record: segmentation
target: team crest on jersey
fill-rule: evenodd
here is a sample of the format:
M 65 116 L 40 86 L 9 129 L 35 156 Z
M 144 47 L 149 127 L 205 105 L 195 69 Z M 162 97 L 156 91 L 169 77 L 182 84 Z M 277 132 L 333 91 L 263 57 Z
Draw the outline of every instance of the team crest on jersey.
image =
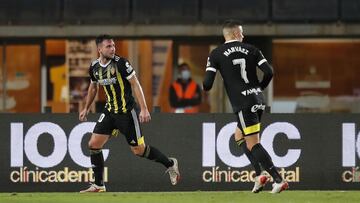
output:
M 111 67 L 110 71 L 111 75 L 114 75 L 115 73 L 115 68 L 113 67 Z
M 98 80 L 98 83 L 101 85 L 109 85 L 116 84 L 117 79 L 115 77 L 113 78 L 108 78 L 100 80 Z

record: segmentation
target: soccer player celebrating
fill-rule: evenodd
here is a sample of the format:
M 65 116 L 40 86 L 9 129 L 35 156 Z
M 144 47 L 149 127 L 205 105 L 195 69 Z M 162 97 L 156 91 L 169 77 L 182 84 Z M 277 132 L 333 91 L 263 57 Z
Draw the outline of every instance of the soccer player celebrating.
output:
M 225 43 L 213 50 L 208 58 L 206 72 L 203 84 L 203 89 L 208 92 L 212 87 L 217 71 L 219 71 L 222 76 L 226 90 L 232 105 L 233 110 L 237 117 L 238 123 L 235 133 L 235 142 L 241 147 L 255 169 L 256 174 L 254 186 L 252 192 L 256 193 L 260 192 L 269 180 L 267 176 L 261 174 L 261 166 L 273 177 L 275 182 L 272 189 L 271 193 L 279 193 L 288 188 L 288 183 L 284 181 L 276 169 L 268 153 L 259 142 L 259 136 L 261 116 L 265 108 L 264 99 L 262 92 L 269 84 L 273 76 L 273 70 L 262 54 L 260 50 L 253 46 L 242 42 L 244 37 L 242 27 L 238 22 L 229 20 L 223 24 L 223 35 L 225 39 Z M 262 81 L 257 78 L 256 67 L 259 67 L 264 74 Z
M 107 98 L 107 102 L 104 109 L 97 122 L 92 135 L 88 144 L 90 152 L 91 162 L 95 180 L 88 189 L 80 191 L 81 193 L 90 192 L 105 192 L 106 190 L 103 180 L 104 160 L 102 152 L 102 148 L 107 141 L 114 130 L 117 129 L 124 134 L 132 152 L 137 156 L 149 159 L 160 163 L 166 167 L 169 174 L 172 185 L 176 185 L 180 177 L 177 160 L 174 158 L 169 158 L 153 146 L 145 145 L 144 138 L 141 132 L 140 123 L 149 122 L 151 118 L 146 103 L 143 92 L 134 70 L 127 59 L 115 55 L 115 44 L 112 37 L 108 35 L 101 35 L 96 38 L 96 44 L 100 57 L 91 64 L 89 71 L 91 82 L 88 91 L 85 107 L 79 114 L 79 121 L 87 121 L 86 117 L 97 93 L 99 84 L 103 87 Z M 132 90 L 140 106 L 140 114 L 135 109 L 135 101 L 132 95 Z

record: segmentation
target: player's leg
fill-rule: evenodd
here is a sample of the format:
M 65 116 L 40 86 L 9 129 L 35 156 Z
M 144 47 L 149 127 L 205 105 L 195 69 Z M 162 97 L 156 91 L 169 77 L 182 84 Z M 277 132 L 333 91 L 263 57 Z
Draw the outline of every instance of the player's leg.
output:
M 256 112 L 251 111 L 251 109 L 247 109 L 239 112 L 239 118 L 241 122 L 242 130 L 244 134 L 247 146 L 247 147 L 253 156 L 261 165 L 273 178 L 276 184 L 283 185 L 283 188 L 280 192 L 288 187 L 287 183 L 283 181 L 281 176 L 274 165 L 270 156 L 260 143 L 259 138 L 260 125 L 260 121 L 262 110 L 259 110 Z
M 243 150 L 248 153 L 247 156 L 254 167 L 256 171 L 256 176 L 254 180 L 254 186 L 252 190 L 252 192 L 257 193 L 263 190 L 264 186 L 268 183 L 269 179 L 266 175 L 262 175 L 261 172 L 261 163 L 251 152 L 249 146 L 253 146 L 254 144 L 259 143 L 259 136 L 253 137 L 258 139 L 249 139 L 248 135 L 252 135 L 259 132 L 260 130 L 260 118 L 257 113 L 252 112 L 251 110 L 245 109 L 239 112 L 238 113 L 238 127 L 245 141 L 245 142 L 242 143 Z
M 109 113 L 105 112 L 100 115 L 100 116 L 95 127 L 92 135 L 88 144 L 89 149 L 90 153 L 90 158 L 95 181 L 90 186 L 88 189 L 80 191 L 81 193 L 90 192 L 105 192 L 106 190 L 103 180 L 104 164 L 104 160 L 103 156 L 102 149 L 104 145 L 108 140 L 111 133 L 113 129 L 113 127 Z
M 104 161 L 102 150 L 103 145 L 107 142 L 109 136 L 104 134 L 101 134 L 93 133 L 88 144 L 89 149 L 90 153 L 90 158 L 93 172 L 95 181 L 93 181 L 95 182 L 90 184 L 90 187 L 84 190 L 80 191 L 80 193 L 95 192 L 106 192 L 106 189 L 103 181 Z
M 255 170 L 256 176 L 254 180 L 254 186 L 252 190 L 253 193 L 257 193 L 263 190 L 263 188 L 269 180 L 270 179 L 266 176 L 261 174 L 261 167 L 259 163 L 247 148 L 246 141 L 241 130 L 237 126 L 235 133 L 235 139 L 236 143 L 240 146 L 247 157 L 251 163 Z
M 104 145 L 107 141 L 109 137 L 109 135 L 101 134 L 94 134 L 93 133 L 89 142 L 90 157 L 95 180 L 96 181 L 94 183 L 98 186 L 104 186 L 103 178 L 104 168 L 104 161 L 102 149 Z
M 180 174 L 178 168 L 178 161 L 174 158 L 170 158 L 165 155 L 159 150 L 155 146 L 146 145 L 144 140 L 144 136 L 142 135 L 140 125 L 138 120 L 138 116 L 135 110 L 133 110 L 126 114 L 117 116 L 119 117 L 116 120 L 116 125 L 125 136 L 132 152 L 136 155 L 159 163 L 166 167 L 170 175 L 171 181 L 173 185 L 177 184 L 180 177 Z
M 172 185 L 176 185 L 180 179 L 180 174 L 178 164 L 178 162 L 176 158 L 170 157 L 165 156 L 162 152 L 155 147 L 154 146 L 146 145 L 144 143 L 138 146 L 131 146 L 131 149 L 134 154 L 141 157 L 157 162 L 163 165 L 167 168 L 166 172 L 169 173 L 170 178 Z
M 245 138 L 248 144 L 248 148 L 256 159 L 259 160 L 260 163 L 263 167 L 273 178 L 275 182 L 273 185 L 272 193 L 279 193 L 284 190 L 288 189 L 288 183 L 284 181 L 274 165 L 270 156 L 268 153 L 259 142 L 259 133 L 248 136 L 245 137 Z
M 251 163 L 255 170 L 256 176 L 262 175 L 261 174 L 261 168 L 257 160 L 253 157 L 251 153 L 248 149 L 247 147 L 245 138 L 244 138 L 242 133 L 238 126 L 235 132 L 235 140 L 237 144 L 243 151 Z

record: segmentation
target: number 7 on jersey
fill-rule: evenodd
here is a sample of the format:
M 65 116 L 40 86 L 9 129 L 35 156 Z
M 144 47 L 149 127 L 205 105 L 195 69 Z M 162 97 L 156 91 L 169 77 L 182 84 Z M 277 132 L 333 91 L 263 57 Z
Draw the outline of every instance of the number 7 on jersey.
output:
M 239 58 L 241 59 L 236 59 L 232 60 L 234 66 L 235 65 L 240 65 L 241 70 L 240 74 L 241 72 L 241 75 L 242 79 L 246 82 L 244 83 L 249 83 L 249 81 L 247 77 L 246 66 L 246 62 L 244 58 Z

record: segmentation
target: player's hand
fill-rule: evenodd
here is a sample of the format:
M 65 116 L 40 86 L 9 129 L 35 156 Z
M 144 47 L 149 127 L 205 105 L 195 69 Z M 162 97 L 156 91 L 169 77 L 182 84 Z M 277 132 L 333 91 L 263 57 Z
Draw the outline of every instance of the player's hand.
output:
M 139 116 L 140 123 L 148 122 L 152 119 L 151 118 L 150 114 L 148 110 L 141 110 Z
M 79 120 L 82 121 L 87 121 L 87 117 L 86 117 L 88 113 L 88 111 L 86 108 L 82 110 L 79 114 Z

